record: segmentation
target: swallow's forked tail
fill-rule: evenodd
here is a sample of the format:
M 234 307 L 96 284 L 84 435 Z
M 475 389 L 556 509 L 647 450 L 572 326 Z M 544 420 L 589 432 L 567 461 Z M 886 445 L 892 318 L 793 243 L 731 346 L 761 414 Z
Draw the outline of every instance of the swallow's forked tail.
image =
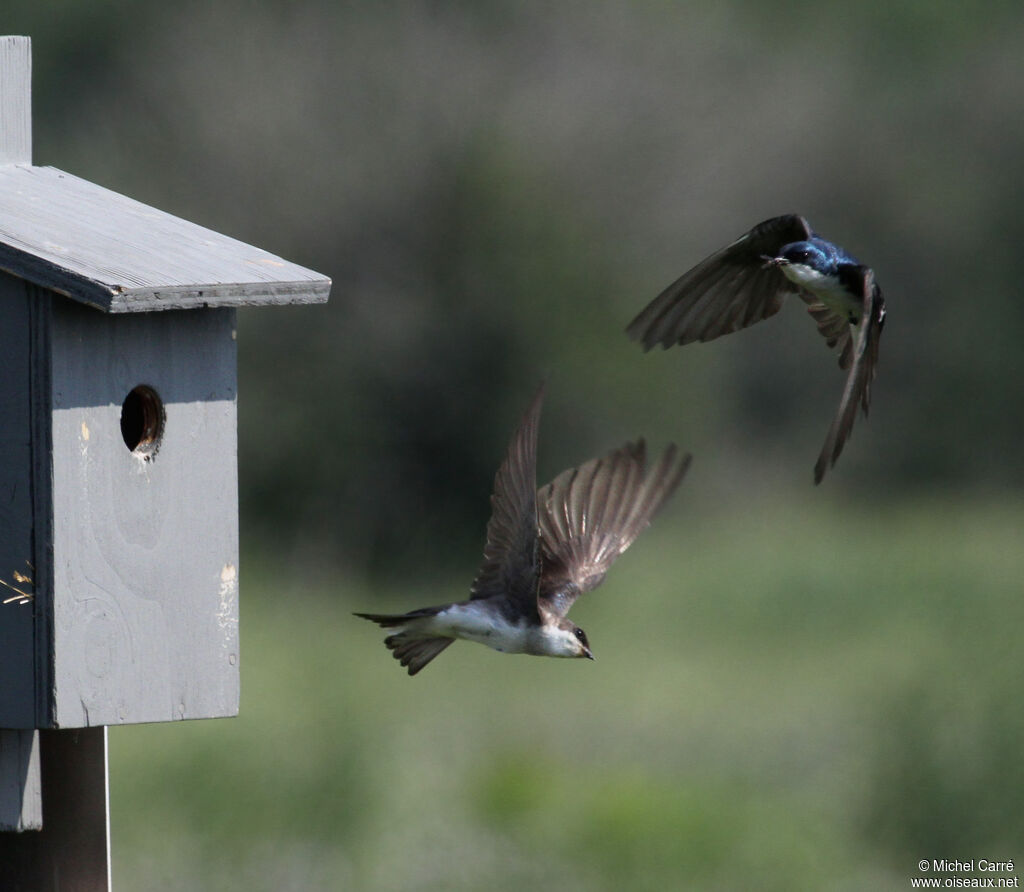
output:
M 353 614 L 378 624 L 383 628 L 396 630 L 385 639 L 384 643 L 403 667 L 407 667 L 410 676 L 417 673 L 456 639 L 449 637 L 433 637 L 425 634 L 420 627 L 424 624 L 416 621 L 433 616 L 443 608 L 425 608 L 398 615 L 358 613 Z

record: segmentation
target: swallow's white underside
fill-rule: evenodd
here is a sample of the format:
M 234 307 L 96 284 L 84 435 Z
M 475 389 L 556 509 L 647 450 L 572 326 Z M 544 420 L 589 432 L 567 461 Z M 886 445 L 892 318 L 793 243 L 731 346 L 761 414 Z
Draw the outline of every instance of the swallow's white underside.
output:
M 781 270 L 788 279 L 815 296 L 832 310 L 847 319 L 852 311 L 858 317 L 863 307 L 857 302 L 843 286 L 838 277 L 826 275 L 811 267 L 798 263 L 790 263 L 781 266 Z
M 503 653 L 522 653 L 560 657 L 581 656 L 579 641 L 570 633 L 554 626 L 533 624 L 524 619 L 514 623 L 509 622 L 500 611 L 494 609 L 484 600 L 453 604 L 433 616 L 417 619 L 405 627 L 404 631 L 408 634 L 425 637 L 450 637 L 479 643 Z
M 512 653 L 522 653 L 527 651 L 530 640 L 537 630 L 523 622 L 511 624 L 499 613 L 479 602 L 464 604 L 454 604 L 432 617 L 428 629 L 434 635 L 457 638 L 483 644 L 501 652 Z

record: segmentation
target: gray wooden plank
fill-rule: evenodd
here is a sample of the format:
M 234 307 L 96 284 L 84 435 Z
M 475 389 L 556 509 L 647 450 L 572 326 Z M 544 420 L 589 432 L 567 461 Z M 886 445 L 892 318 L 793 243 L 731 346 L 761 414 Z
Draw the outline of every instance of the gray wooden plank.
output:
M 30 346 L 29 384 L 31 421 L 31 458 L 33 586 L 35 669 L 35 715 L 33 728 L 50 728 L 53 723 L 54 699 L 53 694 L 54 630 L 55 617 L 53 591 L 53 528 L 54 510 L 53 493 L 52 402 L 52 336 L 54 307 L 67 303 L 53 293 L 28 283 L 22 283 L 26 289 L 30 323 L 27 340 Z
M 32 147 L 31 128 L 31 39 L 23 36 L 2 36 L 0 40 L 0 164 L 30 164 Z
M 11 588 L 0 586 L 0 728 L 36 728 L 37 692 L 36 621 L 42 605 L 35 600 L 34 587 L 20 583 L 14 578 L 16 573 L 33 577 L 35 560 L 33 470 L 32 358 L 31 317 L 34 304 L 26 283 L 0 272 L 0 354 L 3 358 L 4 373 L 0 378 L 0 552 L 0 579 L 33 596 L 31 600 L 20 599 Z
M 42 810 L 39 751 L 39 732 L 35 730 L 0 729 L 0 832 L 22 832 L 28 830 L 39 830 L 42 826 Z
M 332 281 L 327 277 L 252 246 L 161 211 L 51 167 L 12 165 L 0 168 L 0 267 L 29 281 L 111 313 L 221 306 L 264 305 L 326 302 Z
M 239 696 L 235 310 L 229 309 L 105 316 L 77 303 L 56 299 L 52 342 L 54 690 L 53 723 L 60 728 L 236 715 Z M 122 438 L 120 419 L 123 399 L 140 383 L 153 388 L 163 400 L 166 422 L 158 451 L 150 461 L 131 453 Z
M 42 787 L 43 828 L 38 831 L 22 833 L 0 833 L 0 888 L 7 892 L 110 892 L 107 728 L 68 731 L 51 730 L 39 732 Z

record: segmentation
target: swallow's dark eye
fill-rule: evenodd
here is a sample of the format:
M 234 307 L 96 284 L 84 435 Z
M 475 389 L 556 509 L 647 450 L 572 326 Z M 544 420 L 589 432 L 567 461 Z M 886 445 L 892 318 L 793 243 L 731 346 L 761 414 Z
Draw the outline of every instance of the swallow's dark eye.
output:
M 577 628 L 574 633 L 579 641 L 585 644 L 586 642 L 586 638 L 585 634 L 582 629 Z

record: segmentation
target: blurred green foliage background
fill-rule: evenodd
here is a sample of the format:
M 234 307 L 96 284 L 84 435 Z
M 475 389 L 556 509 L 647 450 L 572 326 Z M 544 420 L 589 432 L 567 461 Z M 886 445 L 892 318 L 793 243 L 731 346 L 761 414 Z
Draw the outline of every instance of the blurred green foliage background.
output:
M 7 0 L 3 30 L 33 36 L 35 158 L 309 266 L 334 278 L 328 306 L 240 311 L 240 473 L 243 543 L 243 710 L 239 720 L 118 729 L 111 734 L 115 883 L 132 889 L 906 888 L 920 858 L 1024 858 L 1020 650 L 1024 451 L 1020 246 L 1024 123 L 1024 9 L 1016 2 L 570 2 L 180 2 Z M 539 457 L 541 480 L 642 433 L 659 449 L 670 438 L 696 455 L 676 500 L 574 617 L 587 628 L 599 662 L 583 665 L 505 657 L 460 644 L 415 679 L 406 678 L 352 609 L 399 609 L 464 597 L 480 556 L 492 474 L 536 385 L 549 380 Z M 861 419 L 834 473 L 816 490 L 810 472 L 844 382 L 800 306 L 731 339 L 645 355 L 621 333 L 632 315 L 683 270 L 764 218 L 794 210 L 874 268 L 890 307 L 870 420 Z

